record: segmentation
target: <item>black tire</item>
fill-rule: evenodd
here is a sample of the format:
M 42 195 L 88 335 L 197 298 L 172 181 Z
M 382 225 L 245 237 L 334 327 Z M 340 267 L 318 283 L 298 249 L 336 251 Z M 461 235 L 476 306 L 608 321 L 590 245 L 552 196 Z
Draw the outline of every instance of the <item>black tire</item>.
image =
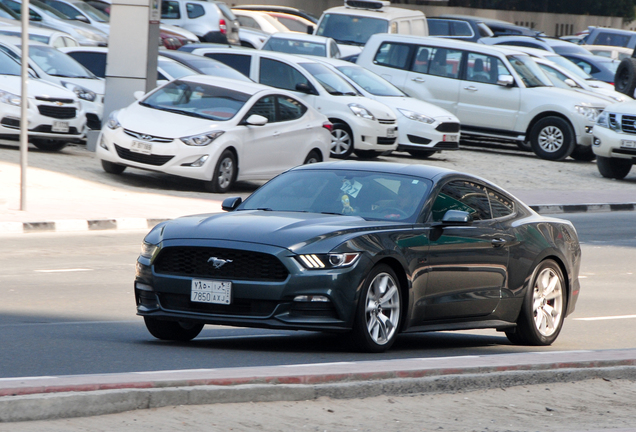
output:
M 557 338 L 562 328 L 567 306 L 567 299 L 565 278 L 558 264 L 550 258 L 539 264 L 535 269 L 532 276 L 530 285 L 528 286 L 517 322 L 516 333 L 506 332 L 506 336 L 513 343 L 522 345 L 541 346 L 551 345 Z
M 155 318 L 144 316 L 144 321 L 147 328 L 151 335 L 160 340 L 181 341 L 189 341 L 195 338 L 201 331 L 204 325 L 202 324 L 174 321 L 169 321 L 159 320 Z
M 362 351 L 375 353 L 384 352 L 392 346 L 398 334 L 402 317 L 402 295 L 398 278 L 394 272 L 388 265 L 380 264 L 372 269 L 366 278 L 361 292 L 356 312 L 353 330 L 351 334 L 353 341 Z M 383 296 L 378 298 L 377 295 L 381 290 L 384 283 L 387 288 Z M 385 320 L 377 319 L 380 314 Z M 377 302 L 386 296 L 383 302 Z M 367 308 L 367 304 L 372 304 L 371 308 Z
M 307 156 L 304 161 L 303 164 L 309 164 L 322 162 L 322 157 L 320 153 L 316 150 L 312 150 Z
M 408 150 L 408 152 L 412 157 L 420 159 L 426 159 L 433 155 L 434 154 L 438 152 L 436 151 L 422 150 Z
M 576 145 L 574 132 L 569 122 L 560 117 L 550 116 L 541 119 L 533 126 L 530 135 L 530 140 L 533 152 L 538 156 L 543 159 L 555 161 L 560 161 L 566 159 L 573 151 Z
M 208 192 L 217 193 L 226 193 L 233 185 L 237 177 L 238 169 L 236 158 L 233 152 L 229 150 L 225 150 L 218 159 L 214 170 L 212 180 L 205 182 L 205 188 Z
M 531 143 L 527 141 L 517 141 L 516 144 L 520 151 L 532 152 L 533 151 L 532 148 Z
M 332 139 L 330 154 L 332 158 L 344 159 L 350 156 L 354 148 L 354 139 L 353 134 L 349 126 L 344 123 L 339 122 L 335 122 L 331 131 Z
M 105 160 L 101 160 L 101 164 L 104 171 L 111 174 L 115 174 L 119 175 L 119 174 L 123 173 L 126 168 L 126 166 L 110 162 Z
M 372 159 L 376 158 L 382 154 L 382 152 L 379 152 L 371 150 L 354 150 L 354 152 L 358 158 L 363 159 Z
M 66 147 L 68 143 L 64 141 L 62 141 L 51 139 L 34 139 L 30 142 L 36 147 L 41 150 L 54 152 L 55 151 L 59 151 Z
M 606 178 L 617 179 L 622 179 L 626 177 L 629 173 L 633 164 L 631 159 L 611 158 L 597 156 L 597 167 L 601 175 Z
M 570 156 L 574 159 L 578 161 L 592 161 L 597 158 L 591 146 L 576 145 L 573 151 Z
M 634 92 L 636 88 L 636 59 L 631 57 L 622 60 L 616 71 L 614 79 L 615 90 L 631 97 L 634 97 Z

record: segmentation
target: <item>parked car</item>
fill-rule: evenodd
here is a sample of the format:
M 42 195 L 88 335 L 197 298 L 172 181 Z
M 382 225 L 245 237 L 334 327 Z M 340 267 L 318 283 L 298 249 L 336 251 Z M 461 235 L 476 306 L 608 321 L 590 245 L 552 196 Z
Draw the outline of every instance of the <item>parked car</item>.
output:
M 75 20 L 89 24 L 105 33 L 107 36 L 110 32 L 109 16 L 82 0 L 41 0 L 42 2 L 55 9 L 66 16 L 69 19 Z
M 287 33 L 275 33 L 270 36 L 261 49 L 268 51 L 273 51 L 299 55 L 311 55 L 323 57 L 336 58 L 340 58 L 340 52 L 336 43 L 333 39 L 309 34 L 295 33 L 285 32 Z
M 532 149 L 539 157 L 550 160 L 562 160 L 570 156 L 588 158 L 591 141 L 591 130 L 598 115 L 607 105 L 607 100 L 554 87 L 548 78 L 530 56 L 513 49 L 439 38 L 402 35 L 377 34 L 371 37 L 356 63 L 384 77 L 408 94 L 441 107 L 457 116 L 462 124 L 462 136 L 471 136 L 504 139 L 522 143 L 530 141 Z
M 599 117 L 593 130 L 594 138 L 592 147 L 597 159 L 597 167 L 601 175 L 606 178 L 621 179 L 625 178 L 629 173 L 633 164 L 636 163 L 636 101 L 630 101 L 608 106 Z
M 580 290 L 581 249 L 575 228 L 570 221 L 543 217 L 493 183 L 467 174 L 426 165 L 339 161 L 302 166 L 286 172 L 265 184 L 243 202 L 240 197 L 228 198 L 222 204 L 227 213 L 183 217 L 158 224 L 146 236 L 136 263 L 135 296 L 137 311 L 152 336 L 166 340 L 187 341 L 195 338 L 206 324 L 339 332 L 351 338 L 351 349 L 380 353 L 390 348 L 399 333 L 489 328 L 504 332 L 513 344 L 547 346 L 556 340 L 567 316 L 574 311 Z
M 87 119 L 89 128 L 99 128 L 101 124 L 105 89 L 105 81 L 95 76 L 87 69 L 68 55 L 53 47 L 34 41 L 29 42 L 29 65 L 36 77 L 69 89 L 80 99 Z M 9 36 L 0 36 L 0 51 L 4 51 L 17 61 L 21 61 L 22 53 L 21 48 L 21 39 Z
M 572 53 L 564 53 L 563 56 L 578 66 L 589 75 L 598 80 L 614 85 L 616 72 L 621 61 L 611 59 L 603 56 Z
M 629 48 L 612 46 L 608 45 L 585 45 L 584 47 L 589 50 L 592 54 L 607 57 L 616 60 L 620 61 L 626 58 L 630 58 L 634 50 Z
M 536 36 L 497 36 L 490 38 L 483 38 L 478 41 L 481 43 L 491 45 L 503 45 L 541 49 L 562 55 L 569 54 L 578 54 L 591 55 L 591 53 L 583 46 L 555 38 L 542 37 Z
M 266 13 L 278 21 L 291 31 L 304 33 L 309 34 L 313 34 L 315 30 L 315 26 L 316 22 L 307 19 L 303 17 L 297 15 L 278 12 L 273 12 L 269 11 L 264 13 Z M 240 8 L 243 9 L 242 5 Z
M 181 27 L 193 33 L 203 42 L 209 42 L 238 45 L 240 43 L 238 35 L 239 24 L 232 12 L 223 1 L 176 0 L 165 0 L 161 2 L 161 19 L 162 23 Z
M 44 28 L 33 27 L 29 27 L 29 39 L 35 41 L 57 48 L 66 47 L 74 47 L 79 46 L 79 43 L 70 35 L 66 33 Z M 18 25 L 13 26 L 0 26 L 0 36 L 11 36 L 21 38 L 22 32 L 22 27 Z
M 375 0 L 345 0 L 344 6 L 331 8 L 324 11 L 318 23 L 314 34 L 334 39 L 338 43 L 342 56 L 346 57 L 358 54 L 371 35 L 378 33 L 387 33 L 410 34 L 424 36 L 428 36 L 428 26 L 424 13 L 418 10 L 390 6 L 386 2 Z
M 363 96 L 376 100 L 392 108 L 397 118 L 398 126 L 398 146 L 397 151 L 405 151 L 418 158 L 426 158 L 442 150 L 459 150 L 460 132 L 460 123 L 456 116 L 441 108 L 421 100 L 410 97 L 385 79 L 358 65 L 342 60 L 325 58 L 320 61 L 328 65 L 349 80 Z
M 485 25 L 488 26 L 495 36 L 510 35 L 533 36 L 531 37 L 544 35 L 542 31 L 539 31 L 505 21 L 501 20 L 486 18 L 481 18 Z
M 261 49 L 265 42 L 269 36 L 269 34 L 257 29 L 245 27 L 239 27 L 239 37 L 241 46 L 256 49 Z
M 633 50 L 636 46 L 636 32 L 628 30 L 597 27 L 590 27 L 588 34 L 584 41 L 585 45 L 602 45 L 630 48 Z
M 477 17 L 443 16 L 438 17 L 427 17 L 429 36 L 444 37 L 475 42 L 483 37 L 492 37 L 494 34 L 490 28 L 484 24 L 483 20 Z
M 106 172 L 120 175 L 128 166 L 201 180 L 209 192 L 226 193 L 237 180 L 268 179 L 294 166 L 325 160 L 329 153 L 331 123 L 321 114 L 287 92 L 258 84 L 202 75 L 196 75 L 173 81 L 149 93 L 126 108 L 113 112 L 100 134 L 96 154 Z
M 257 82 L 293 92 L 298 98 L 327 116 L 333 124 L 331 157 L 346 158 L 353 152 L 361 158 L 371 158 L 397 149 L 396 116 L 390 108 L 383 104 L 364 97 L 345 79 L 316 60 L 276 52 L 236 48 L 197 48 L 192 53 L 213 58 L 235 68 Z
M 272 5 L 240 5 L 240 9 L 244 10 L 248 10 L 268 12 L 273 12 L 284 13 L 290 15 L 294 15 L 305 19 L 315 24 L 318 22 L 318 18 L 307 12 L 303 10 L 296 8 L 284 6 Z
M 68 142 L 77 142 L 85 136 L 86 117 L 82 105 L 73 92 L 62 87 L 37 79 L 30 79 L 28 87 L 28 111 L 27 116 L 29 141 L 41 150 L 50 151 L 58 151 L 65 147 Z M 0 49 L 0 135 L 5 139 L 16 141 L 20 139 L 21 107 L 21 65 L 5 52 Z
M 235 8 L 232 11 L 236 17 L 241 27 L 252 28 L 263 32 L 269 35 L 279 32 L 289 32 L 290 30 L 285 26 L 274 18 L 264 12 L 243 10 Z
M 219 61 L 206 57 L 192 54 L 187 52 L 163 50 L 159 52 L 159 58 L 171 59 L 201 74 L 229 78 L 240 81 L 253 82 L 252 80 L 236 70 Z

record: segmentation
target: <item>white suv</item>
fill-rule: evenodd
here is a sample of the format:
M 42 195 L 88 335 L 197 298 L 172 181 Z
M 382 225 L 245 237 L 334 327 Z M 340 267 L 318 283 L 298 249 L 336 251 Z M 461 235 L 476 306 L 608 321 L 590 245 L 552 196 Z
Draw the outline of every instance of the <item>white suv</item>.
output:
M 533 150 L 541 159 L 562 160 L 570 156 L 581 161 L 595 158 L 591 149 L 592 137 L 591 131 L 598 115 L 608 104 L 607 100 L 565 89 L 556 88 L 531 57 L 517 50 L 439 38 L 384 34 L 378 34 L 371 37 L 357 60 L 358 64 L 371 70 L 388 80 L 408 94 L 441 107 L 456 115 L 460 119 L 462 137 L 473 136 L 511 140 L 522 144 L 528 139 Z
M 181 27 L 193 33 L 203 42 L 219 43 L 236 45 L 240 45 L 239 36 L 239 24 L 232 12 L 225 3 L 218 1 L 184 0 L 163 0 L 161 3 L 161 21 L 162 23 Z
M 328 117 L 333 124 L 331 157 L 346 158 L 353 152 L 360 158 L 372 158 L 386 152 L 394 151 L 397 147 L 397 119 L 392 109 L 381 103 L 362 96 L 348 81 L 319 61 L 288 54 L 237 47 L 194 48 L 191 53 L 209 57 L 222 62 L 238 70 L 255 81 L 260 83 L 294 92 L 298 98 Z
M 597 167 L 602 176 L 608 178 L 622 179 L 628 175 L 632 166 L 636 161 L 636 100 L 622 103 L 610 105 L 601 113 L 593 130 L 594 139 L 592 148 L 597 157 Z

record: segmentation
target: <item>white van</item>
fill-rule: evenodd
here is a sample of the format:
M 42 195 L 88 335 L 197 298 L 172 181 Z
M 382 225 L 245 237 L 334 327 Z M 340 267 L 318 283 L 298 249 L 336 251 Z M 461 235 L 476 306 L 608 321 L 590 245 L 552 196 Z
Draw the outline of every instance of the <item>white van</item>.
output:
M 331 8 L 324 11 L 316 27 L 314 34 L 334 39 L 338 44 L 342 58 L 358 54 L 372 35 L 378 33 L 384 33 L 407 34 L 419 36 L 428 36 L 428 26 L 425 14 L 421 11 L 390 6 L 390 1 L 370 0 L 345 0 L 345 6 Z

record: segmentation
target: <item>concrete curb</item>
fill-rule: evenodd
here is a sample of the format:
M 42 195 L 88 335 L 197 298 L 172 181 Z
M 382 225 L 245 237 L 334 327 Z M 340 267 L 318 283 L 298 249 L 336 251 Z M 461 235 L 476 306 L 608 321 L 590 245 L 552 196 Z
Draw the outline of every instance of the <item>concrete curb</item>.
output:
M 554 204 L 542 205 L 530 205 L 531 208 L 538 213 L 543 214 L 548 214 L 592 212 L 630 211 L 636 210 L 636 203 L 614 203 L 610 204 L 578 204 L 558 205 Z

